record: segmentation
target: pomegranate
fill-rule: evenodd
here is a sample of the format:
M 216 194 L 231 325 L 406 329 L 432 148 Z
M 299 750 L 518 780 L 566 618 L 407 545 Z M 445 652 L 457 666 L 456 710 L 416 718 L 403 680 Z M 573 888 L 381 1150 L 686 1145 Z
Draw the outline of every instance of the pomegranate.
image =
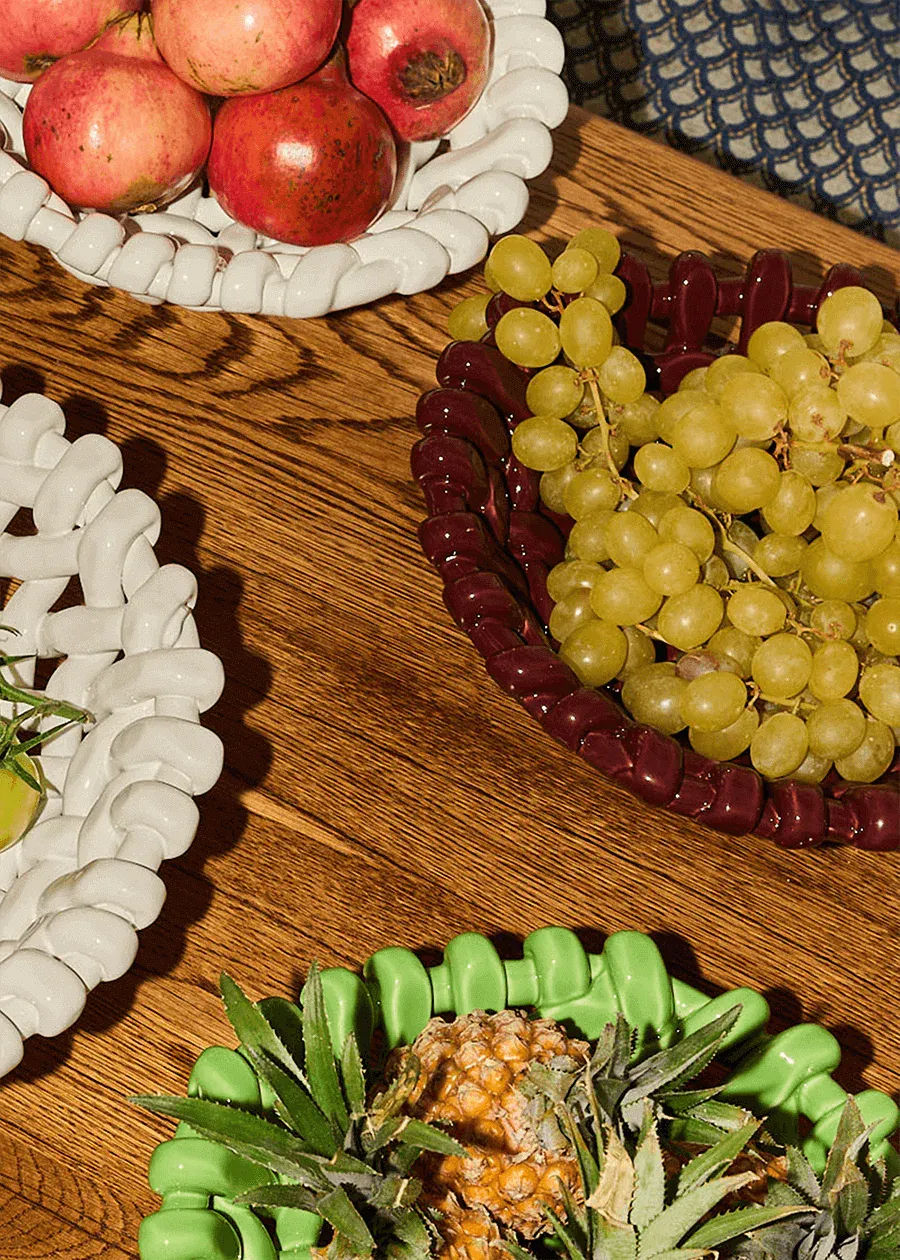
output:
M 390 126 L 378 106 L 355 89 L 346 77 L 342 56 L 338 53 L 320 70 L 301 82 L 274 92 L 225 100 L 217 114 L 207 172 L 210 187 L 228 214 L 261 233 L 287 243 L 312 246 L 351 240 L 363 232 L 383 210 L 391 197 L 397 166 L 396 146 Z
M 0 0 L 0 77 L 22 82 L 33 80 L 59 57 L 79 50 L 91 43 L 119 13 L 138 11 L 143 0 Z
M 203 92 L 220 97 L 254 94 L 281 88 L 306 77 L 325 61 L 337 37 L 342 11 L 342 0 L 151 0 L 157 42 L 164 59 L 181 78 Z
M 208 103 L 202 95 L 178 78 L 161 60 L 148 55 L 146 27 L 137 42 L 140 52 L 117 52 L 95 46 L 62 58 L 45 71 L 34 85 L 26 104 L 23 121 L 26 155 L 32 168 L 46 179 L 62 198 L 73 206 L 116 213 L 154 209 L 176 197 L 190 185 L 202 167 L 210 147 L 212 126 Z
M 346 44 L 350 77 L 355 86 L 381 106 L 399 137 L 412 142 L 442 137 L 468 113 L 481 94 L 489 76 L 491 31 L 485 10 L 479 0 L 358 0 L 352 10 Z
M 122 14 L 107 26 L 104 32 L 92 45 L 92 51 L 102 50 L 122 56 L 136 57 L 160 64 L 165 64 L 158 49 L 155 39 L 150 15 L 144 11 L 130 14 Z

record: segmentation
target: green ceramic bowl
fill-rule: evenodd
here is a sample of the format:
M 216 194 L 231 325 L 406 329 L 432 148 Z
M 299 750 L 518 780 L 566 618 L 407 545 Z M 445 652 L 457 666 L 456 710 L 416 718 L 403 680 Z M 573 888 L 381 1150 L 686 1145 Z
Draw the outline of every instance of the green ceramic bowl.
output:
M 711 998 L 669 975 L 659 952 L 649 936 L 628 930 L 611 934 L 600 954 L 588 954 L 572 931 L 558 926 L 536 930 L 524 940 L 522 958 L 502 961 L 489 939 L 470 932 L 450 940 L 441 963 L 428 969 L 413 952 L 396 946 L 376 952 L 364 965 L 362 977 L 341 967 L 323 971 L 322 977 L 333 1040 L 338 1048 L 352 1029 L 364 1046 L 379 1025 L 389 1046 L 412 1041 L 433 1014 L 462 1014 L 475 1009 L 534 1008 L 541 1016 L 570 1021 L 586 1038 L 594 1038 L 620 1011 L 639 1032 L 638 1056 L 667 1045 L 680 1032 L 688 1033 L 739 1003 L 742 1012 L 726 1041 L 721 1058 L 729 1073 L 721 1096 L 768 1116 L 768 1128 L 783 1141 L 800 1142 L 813 1164 L 821 1169 L 848 1094 L 831 1078 L 841 1059 L 837 1039 L 817 1024 L 799 1024 L 772 1036 L 765 1031 L 770 1011 L 763 996 L 746 987 Z M 308 1260 L 323 1225 L 318 1216 L 292 1208 L 273 1211 L 274 1231 L 249 1207 L 234 1204 L 234 1197 L 260 1183 L 260 1168 L 197 1135 L 182 1123 L 172 1139 L 157 1146 L 149 1165 L 149 1184 L 163 1198 L 160 1210 L 143 1219 L 138 1238 L 141 1260 Z M 212 1046 L 200 1054 L 190 1077 L 189 1095 L 266 1108 L 272 1104 L 241 1051 Z M 900 1108 L 885 1094 L 870 1089 L 855 1096 L 865 1122 L 875 1125 L 870 1148 L 897 1168 L 900 1160 L 888 1140 L 900 1121 Z M 296 1023 L 297 1006 L 273 997 L 263 1004 L 270 1019 Z

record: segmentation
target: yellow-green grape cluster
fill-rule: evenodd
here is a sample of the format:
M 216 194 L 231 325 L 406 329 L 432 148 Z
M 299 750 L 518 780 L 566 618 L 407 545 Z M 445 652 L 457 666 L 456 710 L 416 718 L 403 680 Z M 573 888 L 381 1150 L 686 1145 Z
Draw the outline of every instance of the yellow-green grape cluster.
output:
M 815 333 L 806 335 L 786 322 L 769 322 L 752 333 L 745 356 L 732 351 L 687 374 L 674 394 L 660 401 L 648 393 L 641 360 L 618 343 L 611 316 L 625 303 L 625 286 L 613 273 L 620 255 L 614 235 L 594 227 L 578 234 L 552 262 L 534 241 L 513 235 L 496 243 L 484 269 L 489 288 L 533 305 L 509 310 L 493 328 L 497 347 L 510 361 L 532 370 L 525 395 L 532 415 L 516 427 L 511 444 L 520 462 L 541 473 L 540 494 L 547 507 L 574 520 L 564 559 L 549 573 L 548 592 L 554 604 L 548 627 L 566 661 L 585 686 L 621 685 L 621 701 L 635 719 L 672 735 L 683 731 L 697 752 L 724 761 L 746 754 L 764 777 L 819 782 L 834 768 L 845 780 L 872 783 L 891 766 L 900 732 L 900 337 L 869 290 L 841 288 L 821 303 Z M 452 336 L 482 336 L 488 295 L 463 301 L 450 318 Z

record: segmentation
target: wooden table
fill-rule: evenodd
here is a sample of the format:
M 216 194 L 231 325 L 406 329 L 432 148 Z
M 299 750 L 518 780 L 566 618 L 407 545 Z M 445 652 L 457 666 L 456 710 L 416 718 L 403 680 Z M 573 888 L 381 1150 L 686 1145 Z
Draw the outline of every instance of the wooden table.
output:
M 228 685 L 209 721 L 226 742 L 226 772 L 201 805 L 201 829 L 186 857 L 163 868 L 169 898 L 127 977 L 94 990 L 76 1030 L 49 1042 L 30 1040 L 22 1066 L 0 1084 L 0 1257 L 133 1257 L 138 1220 L 158 1203 L 145 1184 L 148 1156 L 170 1127 L 126 1105 L 129 1092 L 182 1091 L 193 1059 L 205 1044 L 230 1037 L 215 990 L 223 967 L 254 995 L 294 993 L 311 959 L 354 966 L 391 942 L 430 951 L 467 928 L 493 934 L 512 948 L 535 926 L 560 922 L 596 936 L 625 926 L 652 932 L 674 973 L 711 990 L 745 982 L 770 996 L 774 1028 L 803 1018 L 825 1023 L 846 1046 L 840 1079 L 847 1088 L 900 1089 L 897 857 L 843 849 L 787 853 L 760 839 L 732 839 L 640 805 L 555 743 L 487 678 L 482 663 L 441 606 L 439 583 L 415 539 L 423 503 L 408 470 L 416 396 L 431 384 L 451 304 L 480 287 L 473 277 L 447 282 L 435 292 L 309 323 L 153 308 L 71 279 L 46 253 L 0 239 L 0 350 L 5 402 L 27 389 L 43 389 L 66 408 L 70 435 L 101 429 L 124 448 L 125 481 L 156 496 L 164 513 L 159 558 L 185 563 L 200 577 L 198 623 L 204 645 L 222 655 Z M 801 281 L 817 280 L 831 260 L 857 263 L 885 301 L 897 297 L 900 256 L 886 248 L 575 109 L 558 135 L 553 169 L 535 183 L 526 229 L 539 240 L 559 241 L 589 222 L 610 226 L 661 275 L 677 250 L 698 248 L 736 274 L 758 246 L 784 246 Z

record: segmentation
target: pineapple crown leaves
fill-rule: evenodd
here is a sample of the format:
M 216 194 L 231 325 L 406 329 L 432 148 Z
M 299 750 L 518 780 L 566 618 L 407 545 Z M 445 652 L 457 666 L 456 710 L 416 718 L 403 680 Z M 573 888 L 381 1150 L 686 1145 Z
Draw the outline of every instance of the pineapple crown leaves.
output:
M 556 1245 L 569 1260 L 698 1260 L 733 1240 L 780 1219 L 809 1210 L 800 1205 L 755 1206 L 714 1214 L 722 1200 L 753 1180 L 753 1173 L 724 1173 L 760 1126 L 755 1121 L 721 1137 L 717 1143 L 685 1165 L 673 1186 L 667 1183 L 663 1150 L 651 1103 L 644 1099 L 641 1128 L 633 1156 L 613 1125 L 604 1124 L 592 1133 L 586 1144 L 593 1147 L 585 1178 L 583 1205 L 566 1196 L 566 1221 L 547 1211 Z M 526 1260 L 529 1254 L 515 1244 L 505 1244 L 516 1260 Z
M 870 1159 L 867 1148 L 874 1125 L 867 1127 L 852 1096 L 844 1105 L 822 1177 L 818 1177 L 804 1154 L 797 1147 L 788 1147 L 787 1186 L 778 1187 L 778 1199 L 803 1204 L 815 1214 L 796 1240 L 796 1260 L 895 1260 L 900 1253 L 900 1178 L 889 1181 L 884 1161 Z M 766 1254 L 774 1255 L 777 1243 Z
M 241 1195 L 238 1201 L 262 1208 L 294 1207 L 317 1213 L 333 1228 L 326 1253 L 330 1260 L 384 1256 L 396 1260 L 422 1260 L 432 1254 L 433 1230 L 416 1205 L 422 1185 L 409 1172 L 422 1151 L 463 1155 L 465 1150 L 443 1130 L 400 1113 L 418 1075 L 418 1062 L 410 1061 L 409 1070 L 368 1105 L 362 1057 L 353 1035 L 347 1038 L 339 1058 L 334 1055 L 319 969 L 312 965 L 306 986 L 299 1045 L 288 1045 L 273 1020 L 226 975 L 221 976 L 221 989 L 226 1012 L 245 1054 L 273 1098 L 273 1115 L 202 1098 L 138 1097 L 131 1100 L 150 1111 L 187 1123 L 198 1135 L 217 1142 L 261 1167 L 259 1186 Z

